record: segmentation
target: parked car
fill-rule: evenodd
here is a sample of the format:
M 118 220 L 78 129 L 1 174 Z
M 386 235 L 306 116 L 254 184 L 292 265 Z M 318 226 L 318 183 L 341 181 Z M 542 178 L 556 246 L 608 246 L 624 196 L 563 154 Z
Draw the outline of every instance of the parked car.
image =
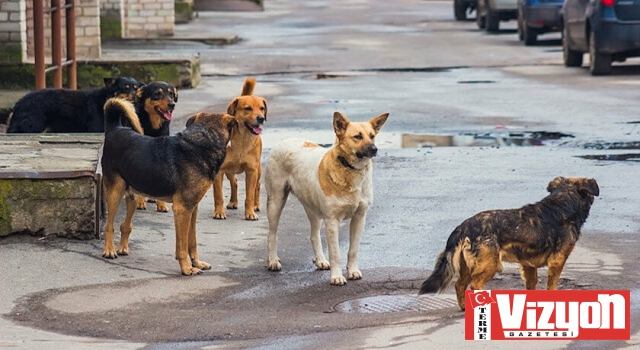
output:
M 517 0 L 477 0 L 476 18 L 477 24 L 479 29 L 485 29 L 489 32 L 495 32 L 499 31 L 499 25 L 500 21 L 507 21 L 513 19 L 517 19 L 518 14 L 517 7 Z
M 467 14 L 475 10 L 477 6 L 477 0 L 454 0 L 453 4 L 455 20 L 459 21 L 463 21 L 467 19 Z
M 578 67 L 582 65 L 584 53 L 589 53 L 590 61 L 589 69 L 592 75 L 610 74 L 612 61 L 624 62 L 628 57 L 635 57 L 640 56 L 640 0 L 565 0 L 561 10 L 563 29 L 563 55 L 565 67 Z
M 560 14 L 560 10 L 564 0 L 518 0 L 518 31 L 519 39 L 528 45 L 536 45 L 538 35 L 550 32 L 556 32 L 561 30 L 562 24 Z

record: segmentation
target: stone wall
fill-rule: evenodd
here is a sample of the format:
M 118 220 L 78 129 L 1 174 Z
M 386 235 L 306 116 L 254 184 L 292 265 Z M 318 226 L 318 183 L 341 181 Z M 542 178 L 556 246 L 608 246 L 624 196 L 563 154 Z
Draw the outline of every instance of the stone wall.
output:
M 26 52 L 27 48 L 26 41 L 26 20 L 25 5 L 24 1 L 18 0 L 0 0 L 0 63 L 21 63 L 26 57 Z
M 172 36 L 174 33 L 174 28 L 175 16 L 174 12 L 175 0 L 159 0 L 155 1 L 135 0 L 123 0 L 122 6 L 123 10 L 123 38 L 154 38 Z
M 76 54 L 78 60 L 101 58 L 100 22 L 99 0 L 75 0 L 76 28 Z M 33 61 L 34 57 L 33 34 L 33 0 L 22 0 L 26 2 L 27 44 L 27 61 Z M 47 13 L 44 17 L 46 62 L 50 63 L 51 59 L 51 16 Z M 66 57 L 66 20 L 64 12 L 62 15 L 62 40 L 63 52 L 62 56 L 64 61 Z

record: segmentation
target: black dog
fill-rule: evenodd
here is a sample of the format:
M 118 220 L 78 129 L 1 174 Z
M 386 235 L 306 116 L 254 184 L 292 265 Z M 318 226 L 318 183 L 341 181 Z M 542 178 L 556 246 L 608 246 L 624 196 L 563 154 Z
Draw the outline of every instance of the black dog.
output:
M 184 275 L 193 275 L 212 267 L 198 258 L 196 236 L 196 223 L 198 204 L 209 189 L 225 158 L 227 146 L 233 129 L 237 127 L 237 119 L 227 114 L 199 113 L 188 120 L 186 129 L 174 136 L 151 137 L 143 135 L 132 104 L 128 101 L 113 98 L 105 104 L 106 130 L 102 159 L 103 183 L 106 196 L 107 212 L 103 257 L 112 258 L 129 253 L 129 236 L 132 230 L 132 218 L 136 210 L 134 192 L 173 203 L 173 207 L 176 237 L 176 258 Z M 121 237 L 117 250 L 114 244 L 114 222 L 121 199 L 126 193 L 126 216 L 120 227 Z M 121 126 L 121 120 L 128 120 L 135 130 Z
M 595 179 L 557 177 L 548 184 L 547 190 L 550 194 L 537 203 L 527 205 L 517 209 L 483 211 L 461 223 L 451 234 L 447 241 L 446 248 L 438 257 L 434 271 L 422 285 L 419 294 L 442 292 L 457 273 L 459 277 L 455 284 L 458 303 L 461 309 L 465 310 L 465 291 L 468 285 L 474 290 L 482 290 L 487 282 L 503 269 L 501 261 L 519 263 L 526 289 L 535 290 L 538 281 L 537 268 L 547 266 L 547 290 L 555 290 L 564 265 L 580 236 L 582 226 L 586 221 L 595 196 L 599 196 L 599 187 Z
M 48 89 L 39 90 L 28 93 L 16 103 L 8 126 L 7 133 L 37 133 L 48 132 L 63 133 L 104 132 L 104 124 L 103 107 L 108 98 L 117 97 L 128 99 L 132 101 L 135 94 L 141 83 L 130 77 L 119 77 L 117 78 L 104 78 L 105 87 L 88 90 Z
M 178 93 L 176 88 L 165 82 L 153 82 L 138 89 L 135 95 L 134 102 L 136 112 L 145 135 L 156 137 L 161 136 L 168 136 L 170 133 L 170 123 L 176 102 L 178 101 Z M 138 196 L 136 200 L 138 209 L 146 209 L 146 202 L 144 197 Z M 157 201 L 156 206 L 157 211 L 163 212 L 167 212 L 168 208 L 165 202 L 161 201 Z

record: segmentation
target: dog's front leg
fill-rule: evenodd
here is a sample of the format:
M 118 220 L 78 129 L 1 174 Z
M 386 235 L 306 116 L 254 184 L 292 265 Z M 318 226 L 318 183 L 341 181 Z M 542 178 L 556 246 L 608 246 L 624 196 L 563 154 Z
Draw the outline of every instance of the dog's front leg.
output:
M 191 215 L 189 230 L 188 241 L 188 251 L 192 266 L 203 270 L 207 270 L 211 269 L 211 265 L 204 261 L 199 260 L 199 256 L 197 250 L 196 228 L 196 224 L 198 211 L 198 207 L 196 206 Z
M 227 219 L 224 208 L 223 187 L 223 179 L 224 175 L 222 172 L 218 172 L 215 177 L 213 185 L 214 203 L 214 214 L 213 219 Z
M 175 256 L 179 263 L 181 271 L 183 275 L 193 275 L 201 273 L 201 269 L 191 265 L 189 261 L 188 253 L 190 229 L 192 218 L 193 208 L 187 208 L 179 202 L 174 201 L 173 206 L 174 217 L 176 236 L 176 247 Z
M 346 278 L 342 275 L 341 264 L 341 259 L 339 245 L 339 220 L 335 219 L 325 219 L 326 237 L 328 249 L 330 266 L 330 283 L 333 285 L 343 285 L 347 283 Z
M 245 220 L 258 220 L 259 218 L 255 213 L 255 203 L 256 187 L 259 180 L 258 176 L 259 172 L 254 169 L 247 169 L 246 174 L 246 188 L 245 211 Z
M 366 209 L 359 208 L 357 213 L 352 217 L 350 224 L 350 241 L 348 253 L 347 270 L 349 279 L 357 280 L 362 278 L 362 274 L 358 267 L 358 249 L 366 218 Z
M 565 247 L 557 253 L 553 254 L 548 258 L 547 263 L 548 268 L 547 275 L 547 290 L 556 290 L 559 279 L 567 259 L 575 246 L 571 245 Z

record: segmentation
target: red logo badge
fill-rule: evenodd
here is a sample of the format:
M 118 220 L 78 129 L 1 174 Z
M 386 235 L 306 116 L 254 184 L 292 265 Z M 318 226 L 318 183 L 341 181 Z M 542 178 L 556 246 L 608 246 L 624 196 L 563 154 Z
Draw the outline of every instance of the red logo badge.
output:
M 533 340 L 537 339 L 604 340 L 630 340 L 630 290 L 507 290 L 477 291 L 467 290 L 466 294 L 465 329 L 465 340 Z

